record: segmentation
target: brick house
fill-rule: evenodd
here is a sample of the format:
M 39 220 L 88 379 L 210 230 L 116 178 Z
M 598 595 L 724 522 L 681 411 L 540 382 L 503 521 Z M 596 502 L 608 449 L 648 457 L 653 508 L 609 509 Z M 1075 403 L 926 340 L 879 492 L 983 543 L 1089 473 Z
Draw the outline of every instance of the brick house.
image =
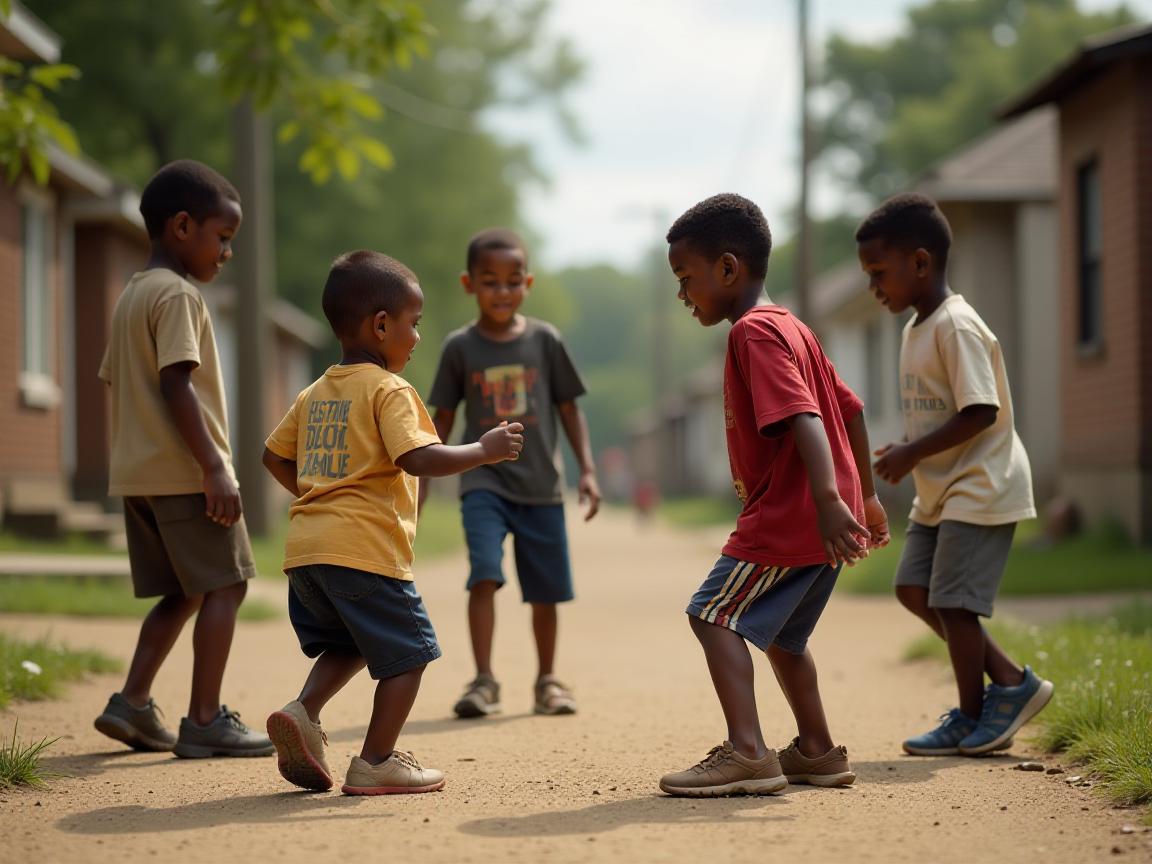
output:
M 1077 504 L 1090 522 L 1105 518 L 1119 521 L 1133 538 L 1152 544 L 1152 82 L 1152 25 L 1124 28 L 1085 42 L 1077 53 L 1003 112 L 1009 119 L 1049 104 L 1058 110 L 1058 251 L 1060 319 L 1054 330 L 1060 347 L 1061 403 L 1061 490 Z

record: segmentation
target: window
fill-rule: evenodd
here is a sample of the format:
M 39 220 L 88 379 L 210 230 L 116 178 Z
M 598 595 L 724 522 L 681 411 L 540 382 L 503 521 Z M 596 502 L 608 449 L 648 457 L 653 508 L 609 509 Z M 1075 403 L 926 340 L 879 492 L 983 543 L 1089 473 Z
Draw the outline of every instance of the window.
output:
M 1096 350 L 1103 346 L 1103 334 L 1101 308 L 1101 259 L 1102 245 L 1101 202 L 1098 162 L 1092 160 L 1080 166 L 1077 171 L 1077 189 L 1078 308 L 1077 343 L 1083 349 Z
M 55 308 L 55 294 L 52 269 L 54 235 L 52 200 L 40 190 L 25 188 L 21 193 L 22 207 L 21 221 L 22 237 L 21 275 L 22 345 L 20 386 L 25 403 L 33 407 L 51 407 L 59 401 L 59 389 L 55 382 L 56 319 Z
M 864 334 L 865 364 L 866 377 L 863 396 L 868 414 L 874 417 L 881 415 L 883 408 L 884 378 L 889 371 L 883 349 L 883 334 L 882 329 L 886 319 L 873 315 L 866 325 Z

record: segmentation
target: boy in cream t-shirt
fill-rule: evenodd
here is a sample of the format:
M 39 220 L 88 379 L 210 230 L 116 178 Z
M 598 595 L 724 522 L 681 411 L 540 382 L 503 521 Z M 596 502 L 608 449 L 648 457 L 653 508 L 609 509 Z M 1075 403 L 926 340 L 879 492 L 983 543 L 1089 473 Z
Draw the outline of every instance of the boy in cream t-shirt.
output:
M 897 598 L 947 642 L 959 693 L 959 706 L 946 712 L 939 727 L 903 742 L 904 751 L 916 755 L 976 755 L 1008 748 L 1016 731 L 1048 703 L 1054 686 L 1008 657 L 984 630 L 979 618 L 990 616 L 1018 521 L 1035 517 L 1028 457 L 1014 429 L 1011 397 L 1001 348 L 994 334 L 965 299 L 949 290 L 945 271 L 952 236 L 947 221 L 933 201 L 921 195 L 902 195 L 885 202 L 862 223 L 856 235 L 859 258 L 876 299 L 895 314 L 913 307 L 917 314 L 904 328 L 899 377 L 906 438 L 876 451 L 875 474 L 894 484 L 911 471 L 916 491 L 903 554 L 895 579 Z

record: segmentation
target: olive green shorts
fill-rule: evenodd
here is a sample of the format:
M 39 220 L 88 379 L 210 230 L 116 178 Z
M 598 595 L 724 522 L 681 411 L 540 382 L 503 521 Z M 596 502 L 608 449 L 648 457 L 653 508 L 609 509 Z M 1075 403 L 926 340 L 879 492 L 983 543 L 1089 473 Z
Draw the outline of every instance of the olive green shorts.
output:
M 123 498 L 128 549 L 135 596 L 146 597 L 173 595 L 196 596 L 250 579 L 256 574 L 248 533 L 243 518 L 229 528 L 210 521 L 206 514 L 206 497 L 203 493 Z

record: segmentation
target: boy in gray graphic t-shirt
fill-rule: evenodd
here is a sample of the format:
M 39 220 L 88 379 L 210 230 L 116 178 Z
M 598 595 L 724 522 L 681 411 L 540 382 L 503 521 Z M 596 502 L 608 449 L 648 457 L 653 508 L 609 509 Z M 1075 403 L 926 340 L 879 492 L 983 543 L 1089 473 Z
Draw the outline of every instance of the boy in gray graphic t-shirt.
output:
M 469 553 L 469 622 L 477 674 L 453 709 L 459 717 L 480 717 L 501 711 L 499 685 L 490 667 L 495 618 L 495 592 L 503 585 L 502 550 L 506 534 L 513 534 L 517 572 L 524 602 L 531 603 L 539 664 L 534 711 L 543 714 L 573 714 L 577 708 L 571 692 L 553 676 L 557 628 L 557 604 L 574 599 L 562 500 L 562 470 L 558 445 L 558 428 L 562 426 L 580 467 L 580 504 L 588 502 L 587 520 L 598 511 L 600 496 L 584 414 L 574 401 L 586 391 L 555 326 L 517 313 L 532 284 L 524 242 L 512 231 L 493 229 L 477 234 L 468 245 L 467 270 L 460 278 L 465 290 L 476 297 L 480 315 L 474 323 L 448 334 L 427 404 L 434 409 L 433 421 L 443 441 L 450 435 L 460 401 L 465 401 L 465 443 L 475 441 L 486 431 L 505 422 L 523 423 L 525 446 L 517 460 L 477 468 L 462 475 L 460 488 L 462 516 Z M 427 493 L 427 482 L 421 487 L 421 501 Z

